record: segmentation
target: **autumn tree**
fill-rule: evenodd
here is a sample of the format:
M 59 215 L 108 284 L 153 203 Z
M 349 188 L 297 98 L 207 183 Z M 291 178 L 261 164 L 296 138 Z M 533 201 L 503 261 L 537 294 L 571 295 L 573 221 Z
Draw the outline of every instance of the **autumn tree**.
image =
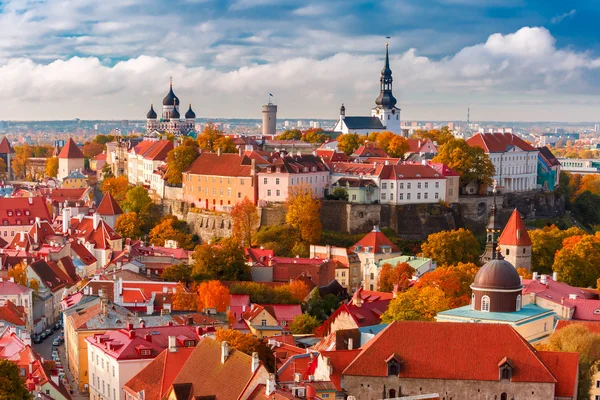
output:
M 290 283 L 273 287 L 260 282 L 237 282 L 231 285 L 229 289 L 231 294 L 248 294 L 252 303 L 267 304 L 301 304 L 306 297 L 302 295 L 308 292 L 308 288 L 301 282 L 294 281 Z
M 460 263 L 477 263 L 478 261 L 480 252 L 479 243 L 471 231 L 461 228 L 457 230 L 443 231 L 435 233 L 429 235 L 426 242 L 422 244 L 421 248 L 425 257 L 430 258 L 437 262 L 437 266 L 448 266 Z
M 216 151 L 220 149 L 222 153 L 237 153 L 238 151 L 237 146 L 236 148 L 235 143 L 233 140 L 230 136 L 222 136 L 217 139 L 215 143 Z
M 565 246 L 556 253 L 553 266 L 553 271 L 557 272 L 560 280 L 572 286 L 581 287 L 594 287 L 600 274 L 600 231 L 594 235 L 585 235 L 580 238 Z M 567 242 L 572 238 L 566 238 L 563 243 Z
M 276 140 L 301 140 L 302 138 L 302 133 L 299 129 L 293 128 L 295 129 L 289 129 L 280 134 L 275 137 Z
M 579 354 L 578 399 L 585 400 L 590 399 L 590 390 L 592 386 L 592 377 L 596 373 L 598 362 L 600 362 L 600 334 L 591 331 L 583 324 L 574 323 L 556 331 L 550 336 L 546 345 L 545 349 L 552 351 L 567 352 L 574 352 Z
M 522 279 L 532 279 L 533 276 L 531 272 L 525 268 L 523 267 L 516 268 L 519 275 Z
M 461 175 L 461 185 L 465 186 L 472 181 L 476 181 L 480 185 L 490 185 L 495 172 L 493 164 L 483 149 L 469 146 L 467 142 L 461 139 L 453 139 L 438 147 L 438 154 L 434 157 L 433 161 L 443 163 Z
M 450 141 L 455 139 L 452 132 L 446 125 L 440 129 L 424 130 L 417 130 L 411 138 L 424 139 L 429 139 L 433 142 L 436 142 L 439 147 Z
M 328 137 L 321 128 L 308 128 L 304 133 L 301 139 L 305 142 L 312 143 L 323 143 L 327 141 Z
M 27 266 L 23 261 L 8 270 L 8 276 L 13 279 L 15 283 L 23 286 L 27 286 L 28 282 L 27 273 Z
M 188 227 L 185 221 L 180 220 L 175 216 L 171 215 L 167 215 L 154 227 L 149 231 L 149 239 L 151 243 L 157 246 L 164 246 L 167 240 L 176 240 L 178 247 L 188 250 L 192 250 L 194 248 L 195 244 L 193 240 L 193 235 L 189 231 Z
M 51 157 L 46 160 L 46 165 L 45 172 L 46 176 L 55 178 L 57 176 L 58 170 L 58 158 L 56 157 Z
M 398 290 L 403 291 L 407 289 L 410 281 L 415 271 L 407 262 L 400 262 L 393 266 L 388 263 L 384 263 L 379 273 L 379 282 L 378 286 L 380 291 L 387 292 L 392 292 L 397 284 L 398 286 Z
M 172 304 L 173 310 L 178 311 L 194 311 L 198 310 L 198 299 L 196 294 L 188 291 L 184 283 L 179 283 L 176 288 L 175 292 L 172 296 Z
M 140 238 L 143 234 L 141 228 L 141 222 L 137 213 L 133 212 L 129 212 L 120 215 L 116 220 L 115 229 L 123 238 L 129 238 L 136 239 Z
M 148 193 L 147 189 L 141 186 L 135 186 L 127 191 L 123 205 L 124 209 L 130 212 L 134 212 L 140 214 L 147 212 L 152 203 L 152 201 Z
M 434 287 L 441 290 L 448 301 L 451 308 L 458 308 L 470 304 L 471 298 L 471 290 L 470 286 L 473 282 L 475 276 L 479 269 L 475 264 L 471 263 L 457 263 L 459 264 L 446 267 L 440 267 L 421 276 L 414 286 L 418 291 L 426 287 Z
M 580 195 L 585 192 L 588 191 L 596 195 L 600 195 L 600 176 L 596 174 L 585 174 L 587 175 L 582 175 L 577 190 L 576 195 Z
M 191 282 L 191 267 L 183 263 L 174 264 L 165 268 L 162 273 L 161 277 L 164 281 L 173 282 L 182 282 L 187 283 Z
M 114 174 L 113 174 L 111 165 L 109 163 L 105 163 L 101 171 L 102 180 L 105 180 L 109 178 L 114 178 Z
M 130 185 L 126 176 L 123 175 L 121 176 L 104 179 L 102 186 L 102 193 L 110 192 L 117 202 L 121 205 L 124 201 Z
M 321 323 L 317 318 L 307 313 L 302 313 L 304 314 L 297 315 L 293 320 L 290 325 L 290 331 L 294 334 L 312 334 L 314 331 Z
M 221 342 L 226 341 L 230 347 L 249 355 L 251 355 L 255 352 L 258 353 L 259 358 L 267 370 L 271 372 L 274 370 L 274 359 L 272 350 L 262 341 L 250 333 L 243 333 L 239 331 L 230 329 L 222 329 L 216 331 L 216 340 Z
M 300 303 L 304 301 L 310 292 L 309 288 L 303 281 L 295 280 L 289 283 L 290 284 L 285 285 L 290 292 L 291 296 Z
M 390 323 L 394 321 L 411 320 L 419 320 L 432 321 L 436 315 L 440 312 L 450 308 L 450 302 L 441 289 L 432 286 L 428 286 L 419 289 L 413 288 L 401 293 L 398 293 L 395 298 L 391 301 L 388 308 L 382 316 L 382 322 L 386 323 Z
M 246 265 L 243 251 L 235 240 L 228 238 L 222 240 L 218 245 L 206 243 L 196 246 L 192 258 L 194 261 L 192 268 L 192 278 L 196 280 L 205 280 L 209 279 L 238 281 L 243 280 L 248 280 L 250 275 L 249 267 Z
M 531 271 L 537 272 L 543 274 L 551 274 L 553 271 L 553 266 L 556 254 L 562 247 L 563 240 L 572 236 L 577 236 L 585 233 L 579 229 L 574 227 L 563 231 L 554 225 L 552 226 L 534 230 L 528 231 L 532 244 Z
M 93 140 L 94 143 L 102 144 L 103 148 L 106 148 L 106 143 L 111 142 L 115 140 L 115 136 L 114 135 L 110 135 L 98 134 Z
M 395 135 L 392 139 L 389 145 L 387 152 L 390 157 L 392 157 L 404 159 L 404 155 L 409 152 L 410 146 L 408 142 L 403 136 Z
M 290 186 L 288 198 L 286 202 L 286 207 L 287 211 L 286 218 L 286 222 L 300 232 L 300 236 L 302 240 L 308 243 L 315 243 L 320 240 L 322 232 L 322 228 L 319 211 L 321 206 L 320 200 L 314 197 L 311 187 L 306 185 Z
M 30 400 L 34 398 L 29 392 L 23 376 L 21 376 L 21 372 L 19 366 L 14 362 L 10 360 L 0 358 L 0 399 L 21 400 Z
M 196 142 L 192 141 L 191 142 L 187 141 L 188 145 L 181 145 L 168 152 L 166 160 L 167 168 L 165 175 L 165 178 L 170 185 L 180 185 L 182 182 L 182 174 L 192 163 L 198 156 L 197 146 Z M 193 142 L 196 146 L 192 145 Z
M 97 155 L 102 153 L 105 148 L 105 145 L 95 142 L 91 141 L 93 142 L 89 142 L 85 143 L 82 149 L 82 152 L 86 158 L 93 158 Z
M 262 226 L 253 237 L 253 245 L 260 246 L 273 250 L 275 254 L 284 257 L 293 257 L 296 255 L 293 250 L 295 245 L 300 239 L 298 231 L 291 226 L 286 224 L 287 225 Z
M 226 312 L 230 302 L 230 292 L 222 283 L 216 280 L 201 282 L 197 287 L 197 300 L 198 310 L 202 311 L 209 308 L 215 308 L 217 312 Z
M 251 246 L 253 234 L 256 232 L 260 221 L 256 206 L 246 196 L 242 201 L 235 204 L 232 208 L 230 214 L 233 221 L 233 227 L 232 229 L 233 237 L 240 241 L 245 246 Z
M 32 278 L 29 281 L 29 287 L 33 290 L 34 290 L 37 295 L 39 291 L 39 283 L 36 279 Z
M 22 178 L 26 178 L 26 176 L 30 158 L 33 157 L 32 151 L 29 145 L 26 144 L 22 146 L 16 146 L 14 150 L 16 154 L 13 158 L 11 163 L 15 178 L 19 179 Z
M 350 155 L 361 146 L 361 138 L 358 134 L 354 133 L 349 133 L 347 134 L 343 134 L 338 137 L 338 149 L 343 152 L 347 155 Z
M 229 137 L 224 135 L 224 132 L 217 128 L 214 124 L 209 122 L 205 127 L 204 131 L 197 137 L 198 146 L 201 150 L 216 152 L 219 148 L 224 153 L 232 153 L 237 152 L 233 140 Z
M 5 159 L 0 158 L 0 179 L 6 179 L 8 176 L 7 164 L 6 163 L 4 160 Z

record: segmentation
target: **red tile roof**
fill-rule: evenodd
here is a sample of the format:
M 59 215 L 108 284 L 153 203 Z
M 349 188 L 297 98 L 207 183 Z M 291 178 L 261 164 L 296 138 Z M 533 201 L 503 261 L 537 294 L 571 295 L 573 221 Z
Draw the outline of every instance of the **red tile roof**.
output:
M 546 277 L 546 283 L 542 284 L 539 279 L 523 279 L 523 295 L 535 293 L 538 298 L 566 306 L 574 309 L 573 319 L 586 320 L 596 320 L 600 321 L 600 301 L 597 294 L 587 292 L 579 288 L 573 287 L 563 282 L 555 281 L 550 277 Z M 569 298 L 576 295 L 576 299 Z
M 81 159 L 85 158 L 82 152 L 72 138 L 69 138 L 67 142 L 63 148 L 57 158 L 70 159 Z
M 29 268 L 37 275 L 39 282 L 45 286 L 53 292 L 54 292 L 68 285 L 68 278 L 53 261 L 47 262 L 44 260 L 39 260 L 30 264 Z
M 515 209 L 503 230 L 501 235 L 498 241 L 499 245 L 516 246 L 531 246 L 532 244 L 524 223 L 519 212 Z
M 539 351 L 537 354 L 547 367 L 553 374 L 557 381 L 555 388 L 555 398 L 561 397 L 572 398 L 577 394 L 578 378 L 578 365 L 579 357 L 578 353 L 564 352 L 559 352 Z
M 11 295 L 24 294 L 32 291 L 33 290 L 27 287 L 10 281 L 5 279 L 0 280 L 0 293 L 7 295 Z
M 97 210 L 98 214 L 102 215 L 113 216 L 117 216 L 123 214 L 123 211 L 109 191 L 104 196 Z
M 435 169 L 427 165 L 406 163 L 404 164 L 392 165 L 388 164 L 381 167 L 379 175 L 380 179 L 404 180 L 409 179 L 444 179 L 444 176 Z
M 574 308 L 574 312 L 572 317 L 574 320 L 589 321 L 600 321 L 600 300 L 592 299 L 564 299 L 564 305 L 568 307 Z
M 223 153 L 220 155 L 213 153 L 203 152 L 190 166 L 184 173 L 199 175 L 224 176 L 237 177 L 247 177 L 251 176 L 251 162 L 250 158 L 236 154 Z
M 94 248 L 99 249 L 106 249 L 110 248 L 110 241 L 122 239 L 120 235 L 101 218 L 100 219 L 98 224 L 94 229 L 94 221 L 93 216 L 85 216 L 80 220 L 77 218 L 71 218 L 71 238 L 79 238 L 89 243 L 94 244 Z
M 570 325 L 575 324 L 582 325 L 588 328 L 591 332 L 600 334 L 600 321 L 583 321 L 563 320 L 559 320 L 555 328 L 555 332 Z
M 511 133 L 478 133 L 466 140 L 468 144 L 473 147 L 480 147 L 487 153 L 503 153 L 508 151 L 512 148 L 515 147 L 523 151 L 537 151 L 537 149 L 517 136 Z
M 279 153 L 275 153 L 269 157 L 269 164 L 261 169 L 263 173 L 268 171 L 275 172 L 278 170 L 283 173 L 293 174 L 294 173 L 301 173 L 317 171 L 328 171 L 326 164 L 317 156 L 310 154 L 302 154 L 298 155 Z
M 98 154 L 92 159 L 98 161 L 99 161 L 108 159 L 107 158 L 107 154 L 103 152 L 103 153 Z
M 437 153 L 437 149 L 433 142 L 429 139 L 407 139 L 409 146 L 409 151 L 407 152 L 414 153 Z
M 359 354 L 362 350 L 356 349 L 354 350 L 348 350 L 326 351 L 321 352 L 321 357 L 329 357 L 330 364 L 333 368 L 333 372 L 330 376 L 330 380 L 335 386 L 338 391 L 343 391 L 341 384 L 342 373 Z
M 394 354 L 402 361 L 400 373 L 401 378 L 455 380 L 498 381 L 499 372 L 498 363 L 507 357 L 513 366 L 512 382 L 526 382 L 557 383 L 556 379 L 530 345 L 511 326 L 503 324 L 444 323 L 432 322 L 402 321 L 392 323 L 362 347 L 361 352 L 345 370 L 343 375 L 387 377 L 387 364 L 385 360 Z
M 89 189 L 87 188 L 40 188 L 40 193 L 48 198 L 53 202 L 57 203 L 58 202 L 71 201 L 75 202 L 80 200 L 84 200 L 85 195 L 88 193 Z
M 244 248 L 244 253 L 248 262 L 266 264 L 268 260 L 274 257 L 275 255 L 274 251 L 270 249 L 258 248 Z
M 377 325 L 381 323 L 381 318 L 383 314 L 387 309 L 393 295 L 380 297 L 372 292 L 363 293 L 362 287 L 355 293 L 351 302 L 346 304 L 342 304 L 317 330 L 320 336 L 325 336 L 331 333 L 330 328 L 333 322 L 342 314 L 349 315 L 355 323 L 357 328 L 360 327 Z M 360 296 L 360 298 L 366 297 L 361 304 L 355 300 Z
M 363 145 L 362 145 L 356 150 L 354 152 L 351 156 L 354 157 L 389 157 L 385 150 L 381 148 L 372 142 L 369 142 Z
M 323 161 L 328 162 L 345 162 L 349 160 L 347 155 L 345 153 L 337 151 L 333 149 L 317 149 L 316 151 L 317 155 L 323 159 Z
M 27 317 L 23 306 L 19 306 L 15 305 L 11 300 L 7 300 L 4 305 L 0 307 L 0 321 L 4 321 L 16 326 L 25 326 Z
M 143 154 L 143 158 L 149 160 L 156 160 L 165 161 L 168 153 L 170 151 L 174 149 L 173 143 L 169 140 L 160 140 L 153 143 L 154 144 Z
M 373 230 L 352 246 L 352 251 L 359 253 L 369 253 L 373 254 L 392 253 L 399 253 L 400 251 L 376 226 Z
M 15 152 L 10 143 L 5 136 L 0 143 L 0 154 L 14 154 Z
M 446 177 L 451 176 L 460 176 L 460 174 L 455 171 L 447 166 L 447 165 L 442 163 L 428 162 L 428 165 L 435 169 L 437 172 Z
M 11 226 L 18 225 L 22 225 L 27 226 L 32 225 L 35 221 L 36 217 L 38 217 L 42 220 L 51 221 L 51 217 L 44 198 L 40 197 L 13 197 L 9 198 L 3 198 L 0 202 L 0 225 L 7 225 Z

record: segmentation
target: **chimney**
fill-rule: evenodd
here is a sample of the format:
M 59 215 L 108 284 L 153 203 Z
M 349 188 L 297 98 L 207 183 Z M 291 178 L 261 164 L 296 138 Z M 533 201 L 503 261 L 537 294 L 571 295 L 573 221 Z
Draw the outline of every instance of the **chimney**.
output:
M 252 355 L 252 357 L 251 370 L 253 374 L 259 367 L 260 365 L 260 360 L 257 352 L 253 352 Z
M 31 197 L 29 197 L 28 200 L 29 205 L 33 205 L 33 198 Z
M 168 351 L 172 353 L 175 352 L 177 352 L 176 337 L 174 336 L 169 336 L 168 339 Z
M 126 329 L 130 331 L 133 330 L 133 324 L 131 323 L 127 323 L 126 328 Z
M 516 235 L 517 240 L 520 240 L 521 236 L 521 232 L 519 228 L 518 230 L 517 228 Z
M 398 284 L 394 284 L 393 287 L 393 292 L 392 290 L 393 298 L 396 298 L 399 290 L 399 286 Z
M 556 282 L 558 279 L 558 274 L 557 272 L 553 272 L 552 279 L 552 280 Z
M 152 343 L 152 335 L 150 334 L 146 334 L 144 337 L 145 340 L 151 343 Z M 142 323 L 140 324 L 143 329 L 144 325 L 143 327 L 144 324 Z
M 217 150 L 217 155 L 220 156 L 221 156 L 222 152 L 221 148 L 219 147 Z
M 353 338 L 349 338 L 348 341 L 348 350 L 353 350 Z
M 98 213 L 94 213 L 93 216 L 93 229 L 97 229 L 100 222 L 101 217 L 100 216 Z
M 20 233 L 20 241 L 23 241 L 21 242 L 25 241 L 25 233 L 26 232 L 22 231 Z
M 537 272 L 533 272 L 532 275 L 532 280 L 537 280 L 538 276 L 538 273 Z
M 223 365 L 229 356 L 229 347 L 227 342 L 225 341 L 224 340 L 221 344 L 221 363 L 222 361 Z
M 241 157 L 243 155 L 243 151 L 241 146 L 238 150 L 239 150 L 238 153 L 239 156 Z
M 266 383 L 265 395 L 268 396 L 269 396 L 275 392 L 275 375 L 273 374 L 268 374 L 267 380 Z
M 540 281 L 542 284 L 546 284 L 547 282 L 547 276 L 546 274 L 542 274 L 540 280 Z
M 300 383 L 302 380 L 302 374 L 298 372 L 294 373 L 294 382 L 296 383 Z

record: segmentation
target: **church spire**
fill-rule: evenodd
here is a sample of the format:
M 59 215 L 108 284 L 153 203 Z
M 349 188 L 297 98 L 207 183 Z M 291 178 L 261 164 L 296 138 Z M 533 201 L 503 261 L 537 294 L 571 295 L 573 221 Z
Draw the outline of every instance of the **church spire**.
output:
M 379 109 L 380 108 L 387 109 L 394 109 L 397 101 L 394 97 L 392 93 L 392 81 L 393 83 L 392 72 L 389 63 L 389 55 L 388 44 L 386 43 L 385 65 L 381 72 L 380 83 L 380 94 L 375 101 Z
M 501 254 L 499 257 L 498 244 L 498 240 L 502 229 L 497 214 L 496 200 L 497 186 L 497 181 L 494 179 L 493 186 L 493 203 L 491 207 L 490 214 L 486 230 L 486 247 L 481 259 L 482 264 L 492 259 L 501 259 Z

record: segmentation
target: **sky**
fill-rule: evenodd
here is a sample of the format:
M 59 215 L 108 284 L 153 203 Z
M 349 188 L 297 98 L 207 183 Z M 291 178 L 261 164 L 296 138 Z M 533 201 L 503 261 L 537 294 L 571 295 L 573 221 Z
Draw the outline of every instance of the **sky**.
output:
M 261 107 L 272 93 L 280 118 L 338 118 L 340 103 L 345 103 L 347 115 L 369 115 L 379 91 L 379 78 L 388 41 L 395 94 L 404 120 L 466 120 L 467 107 L 471 109 L 471 120 L 522 121 L 600 121 L 600 46 L 596 27 L 600 16 L 599 0 L 318 0 L 76 0 L 0 0 L 0 120 L 107 119 L 143 119 L 152 102 L 159 110 L 172 75 L 175 92 L 185 107 L 191 102 L 198 117 L 259 118 Z

